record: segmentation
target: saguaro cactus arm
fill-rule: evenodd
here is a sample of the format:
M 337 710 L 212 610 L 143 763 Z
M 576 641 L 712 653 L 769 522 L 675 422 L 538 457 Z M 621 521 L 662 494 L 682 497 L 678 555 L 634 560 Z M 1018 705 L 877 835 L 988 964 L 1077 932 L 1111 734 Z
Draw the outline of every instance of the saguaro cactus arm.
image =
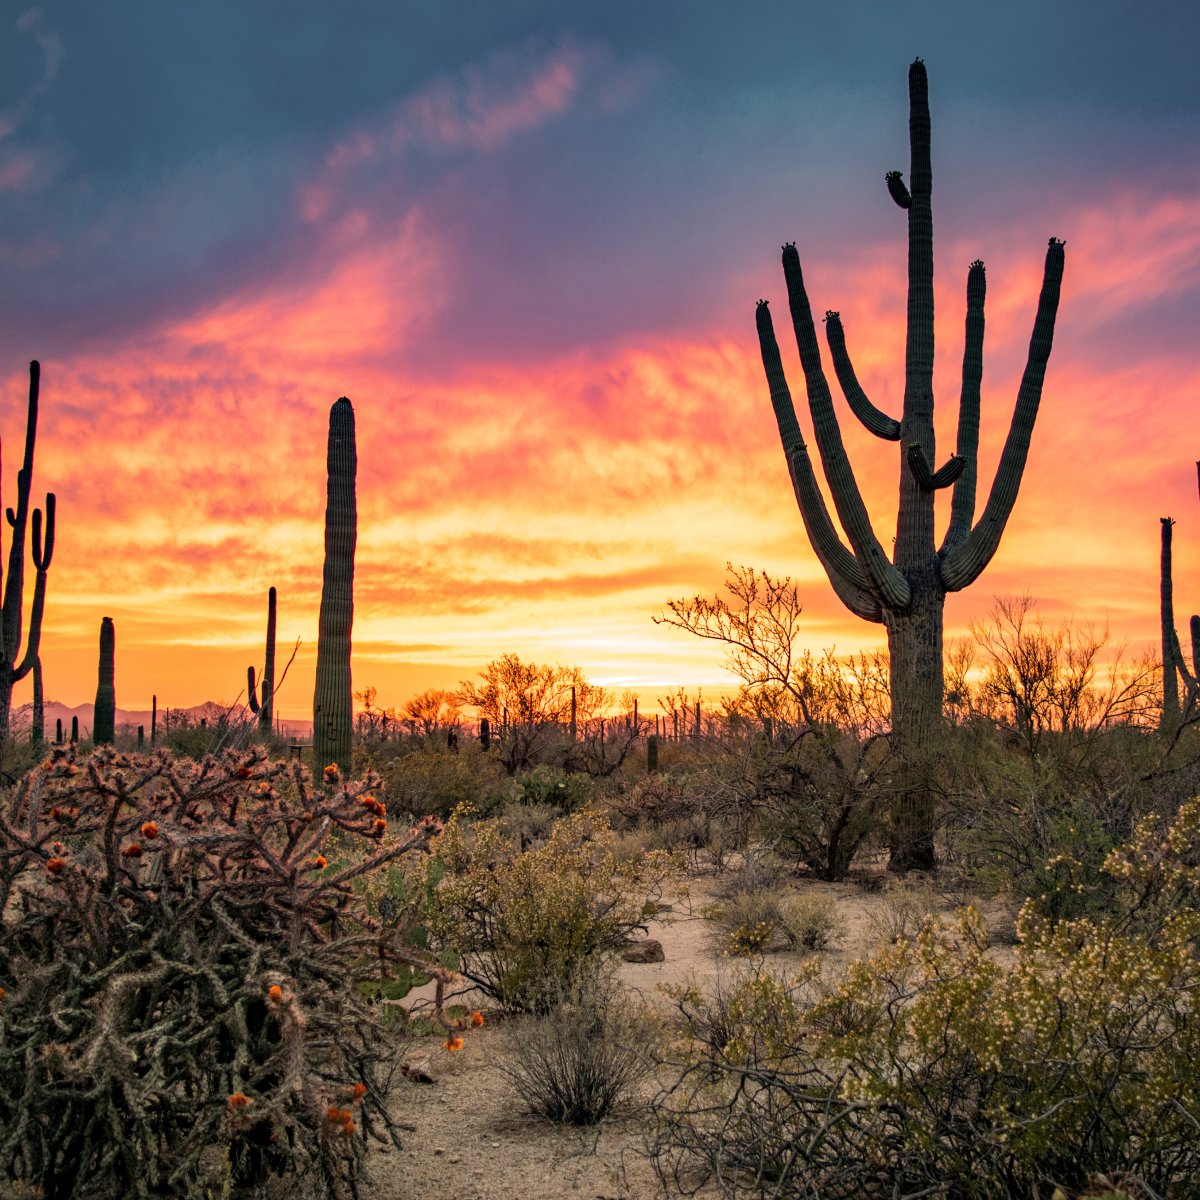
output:
M 906 609 L 911 600 L 911 592 L 905 576 L 889 562 L 872 528 L 868 514 L 843 445 L 829 388 L 821 364 L 814 324 L 795 245 L 790 243 L 783 248 L 782 257 L 791 313 L 805 380 L 814 433 L 826 478 L 840 520 L 859 564 L 881 602 L 893 609 Z
M 25 539 L 33 471 L 33 461 L 38 418 L 40 383 L 40 363 L 34 359 L 29 366 L 30 375 L 26 435 L 22 465 L 18 471 L 18 491 L 16 508 L 6 510 L 6 518 L 13 531 L 9 554 L 8 575 L 4 586 L 0 625 L 0 649 L 6 662 L 11 663 L 15 661 L 19 652 L 21 637 L 21 617 L 23 598 Z
M 56 498 L 52 492 L 46 496 L 45 536 L 43 542 L 42 511 L 36 508 L 32 515 L 32 559 L 36 572 L 34 593 L 31 610 L 24 658 L 11 674 L 14 682 L 23 679 L 34 667 L 39 660 L 40 636 L 44 607 L 48 571 L 53 554 L 55 530 Z
M 858 380 L 847 351 L 843 326 L 838 311 L 828 310 L 825 316 L 826 337 L 835 371 L 844 395 L 851 410 L 868 431 L 881 439 L 894 441 L 899 439 L 901 430 L 900 422 L 881 411 L 867 397 Z
M 984 309 L 986 294 L 986 276 L 984 264 L 980 259 L 971 264 L 968 273 L 964 352 L 957 435 L 957 455 L 965 459 L 965 465 L 955 484 L 951 505 L 951 516 L 941 549 L 943 556 L 963 543 L 969 535 L 973 520 L 976 495 L 984 332 L 985 328 Z
M 843 544 L 834 526 L 818 484 L 796 416 L 767 302 L 760 301 L 755 313 L 760 349 L 775 414 L 797 502 L 811 544 L 837 595 L 850 610 L 864 619 L 877 622 L 882 619 L 880 605 L 870 591 L 866 577 L 851 551 Z
M 935 491 L 951 485 L 960 477 L 966 465 L 966 460 L 958 455 L 953 455 L 937 472 L 933 471 L 923 449 L 919 443 L 913 442 L 906 449 L 906 459 L 919 487 L 925 491 Z
M 989 497 L 981 517 L 962 544 L 941 560 L 941 580 L 947 591 L 957 591 L 967 586 L 977 578 L 995 553 L 1018 492 L 1041 397 L 1046 368 L 1051 348 L 1064 268 L 1064 242 L 1051 237 L 1046 257 L 1043 282 L 1026 365 L 1009 431 Z

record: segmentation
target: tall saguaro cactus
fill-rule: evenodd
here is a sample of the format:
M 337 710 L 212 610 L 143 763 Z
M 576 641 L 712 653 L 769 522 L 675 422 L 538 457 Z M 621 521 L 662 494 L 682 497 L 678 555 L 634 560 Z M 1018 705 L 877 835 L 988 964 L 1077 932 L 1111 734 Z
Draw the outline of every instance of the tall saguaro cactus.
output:
M 919 59 L 909 70 L 911 191 L 897 171 L 885 177 L 890 195 L 908 215 L 908 303 L 903 412 L 898 420 L 881 412 L 866 396 L 852 367 L 839 314 L 827 312 L 826 335 L 834 368 L 852 412 L 876 437 L 901 443 L 899 501 L 894 553 L 890 561 L 872 526 L 840 434 L 795 245 L 783 248 L 783 267 L 818 452 L 847 546 L 827 509 L 796 417 L 766 301 L 759 301 L 756 320 L 763 363 L 793 487 L 810 542 L 840 600 L 857 616 L 886 626 L 889 647 L 893 735 L 910 762 L 909 782 L 893 809 L 891 865 L 900 870 L 934 866 L 934 810 L 925 754 L 940 721 L 943 696 L 943 612 L 945 595 L 972 584 L 995 553 L 1018 492 L 1039 404 L 1051 344 L 1064 264 L 1063 242 L 1051 238 L 1027 361 L 1000 464 L 983 512 L 975 519 L 985 288 L 984 264 L 976 261 L 968 271 L 966 329 L 956 454 L 935 471 L 933 403 L 934 324 L 931 140 L 927 74 Z M 949 526 L 940 546 L 934 546 L 934 502 L 937 490 L 953 485 Z
M 93 743 L 97 745 L 114 743 L 115 734 L 115 630 L 112 618 L 106 616 L 102 620 L 99 638 L 98 684 L 93 715 Z
M 53 553 L 55 525 L 55 496 L 51 492 L 46 495 L 44 539 L 42 510 L 35 509 L 30 515 L 29 502 L 31 493 L 40 385 L 40 363 L 31 361 L 25 445 L 22 465 L 18 472 L 17 507 L 6 509 L 6 519 L 12 530 L 7 577 L 0 606 L 0 741 L 7 736 L 13 687 L 30 673 L 38 659 L 47 575 Z M 21 652 L 25 540 L 27 525 L 31 532 L 31 557 L 36 572 L 34 593 L 23 656 Z
M 327 501 L 325 525 L 325 555 L 319 624 L 313 724 L 314 761 L 317 768 L 336 763 L 344 772 L 350 767 L 352 720 L 351 653 L 354 559 L 356 543 L 356 452 L 354 415 L 351 403 L 345 396 L 336 401 L 330 412 L 327 460 Z
M 264 665 L 261 680 L 261 699 L 256 692 L 254 666 L 248 667 L 248 698 L 250 710 L 258 714 L 261 735 L 266 738 L 272 732 L 274 702 L 277 594 L 276 587 L 270 586 L 268 596 L 268 611 Z

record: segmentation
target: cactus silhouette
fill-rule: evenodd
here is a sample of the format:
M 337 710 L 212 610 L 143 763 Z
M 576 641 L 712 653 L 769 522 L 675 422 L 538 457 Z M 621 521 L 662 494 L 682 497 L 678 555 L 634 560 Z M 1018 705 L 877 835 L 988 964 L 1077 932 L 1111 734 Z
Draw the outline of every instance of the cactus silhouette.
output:
M 93 744 L 113 744 L 115 734 L 115 631 L 112 617 L 103 617 L 100 629 L 98 683 L 93 716 Z
M 1196 720 L 1200 713 L 1200 615 L 1193 614 L 1190 619 L 1191 665 L 1185 660 L 1174 623 L 1172 565 L 1172 518 L 1161 518 L 1160 580 L 1160 619 L 1162 654 L 1162 711 L 1161 728 L 1168 732 L 1177 729 L 1182 719 Z M 1200 462 L 1197 462 L 1197 483 L 1200 490 Z M 1180 683 L 1183 689 L 1183 710 L 1180 706 Z
M 7 522 L 12 529 L 7 578 L 0 607 L 0 742 L 7 736 L 13 687 L 31 672 L 38 658 L 47 576 L 53 553 L 55 526 L 55 496 L 51 492 L 46 495 L 44 539 L 42 510 L 29 511 L 40 386 L 40 363 L 31 361 L 26 434 L 23 461 L 18 473 L 17 507 L 6 509 Z M 24 654 L 21 654 L 25 540 L 27 524 L 31 531 L 31 554 L 36 576 Z
M 263 736 L 269 736 L 272 730 L 274 697 L 277 600 L 277 589 L 273 585 L 268 592 L 268 611 L 264 665 L 261 680 L 261 700 L 256 692 L 254 666 L 248 667 L 248 701 L 250 709 L 258 714 L 260 731 Z
M 909 782 L 892 809 L 891 866 L 898 870 L 933 866 L 934 794 L 925 779 L 927 750 L 940 722 L 943 697 L 943 612 L 945 595 L 973 583 L 995 552 L 1019 490 L 1050 352 L 1064 263 L 1063 243 L 1051 238 L 1028 358 L 996 477 L 982 514 L 975 520 L 985 286 L 984 264 L 973 262 L 968 273 L 966 332 L 956 454 L 935 472 L 933 401 L 934 323 L 931 138 L 927 74 L 919 59 L 909 70 L 911 190 L 896 171 L 885 177 L 890 195 L 908 215 L 908 282 L 905 384 L 901 419 L 890 418 L 870 402 L 853 371 L 839 314 L 827 313 L 826 334 L 834 369 L 853 414 L 876 436 L 901 443 L 899 504 L 894 553 L 891 562 L 876 536 L 843 444 L 824 369 L 796 246 L 783 248 L 783 267 L 817 447 L 838 518 L 850 546 L 843 542 L 822 496 L 792 402 L 767 302 L 760 300 L 755 318 L 764 368 L 793 487 L 810 542 L 838 597 L 858 617 L 885 625 L 888 637 L 893 736 L 909 763 Z M 935 491 L 953 485 L 949 525 L 940 548 L 934 548 Z
M 356 539 L 356 452 L 354 412 L 350 401 L 344 397 L 336 401 L 330 412 L 327 458 L 327 496 L 323 585 L 319 621 L 313 724 L 314 767 L 319 768 L 335 763 L 346 774 L 351 766 L 352 700 L 351 675 L 351 640 L 353 617 L 353 582 Z

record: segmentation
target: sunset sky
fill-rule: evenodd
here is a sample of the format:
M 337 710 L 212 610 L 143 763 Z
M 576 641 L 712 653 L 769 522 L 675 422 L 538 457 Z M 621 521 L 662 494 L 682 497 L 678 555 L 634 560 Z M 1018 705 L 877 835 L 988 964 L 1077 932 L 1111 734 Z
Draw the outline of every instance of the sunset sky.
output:
M 321 575 L 328 409 L 341 394 L 354 401 L 359 451 L 354 683 L 394 705 L 429 686 L 451 686 L 500 653 L 581 666 L 594 682 L 655 697 L 680 684 L 713 696 L 727 686 L 717 649 L 651 623 L 669 598 L 717 590 L 728 560 L 790 575 L 802 587 L 810 646 L 848 652 L 882 643 L 882 627 L 859 622 L 839 605 L 808 546 L 785 471 L 753 330 L 759 296 L 786 314 L 779 244 L 796 240 L 815 310 L 840 309 L 860 379 L 877 404 L 897 414 L 903 383 L 906 221 L 883 187 L 887 169 L 908 169 L 906 72 L 918 54 L 929 66 L 933 128 L 940 463 L 954 446 L 967 265 L 981 257 L 988 267 L 981 485 L 989 487 L 1024 362 L 1048 236 L 1066 239 L 1066 272 L 1055 345 L 1024 485 L 1000 551 L 980 581 L 947 602 L 947 634 L 960 634 L 1001 595 L 1030 592 L 1047 618 L 1098 622 L 1138 649 L 1157 639 L 1159 516 L 1174 515 L 1177 618 L 1200 609 L 1200 151 L 1200 7 L 1175 3 L 785 3 L 469 0 L 455 4 L 115 0 L 0 9 L 0 428 L 4 444 L 3 504 L 14 504 L 30 358 L 44 366 L 34 497 L 56 491 L 59 523 L 41 646 L 47 698 L 74 705 L 94 698 L 100 617 L 115 618 L 119 707 L 232 702 L 261 658 L 268 586 L 279 588 L 279 648 L 304 642 L 278 703 L 284 717 L 310 717 Z M 860 431 L 838 398 L 846 439 L 882 543 L 894 532 L 898 451 Z M 781 321 L 781 341 L 794 390 L 800 367 Z

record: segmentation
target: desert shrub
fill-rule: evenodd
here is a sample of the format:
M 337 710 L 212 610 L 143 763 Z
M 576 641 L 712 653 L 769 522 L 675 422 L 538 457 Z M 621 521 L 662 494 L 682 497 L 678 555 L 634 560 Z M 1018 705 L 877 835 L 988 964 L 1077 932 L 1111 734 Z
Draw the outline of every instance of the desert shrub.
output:
M 498 762 L 475 747 L 465 747 L 456 753 L 443 748 L 397 742 L 381 743 L 382 750 L 404 745 L 406 752 L 390 754 L 366 754 L 362 759 L 363 769 L 376 769 L 382 781 L 383 793 L 392 809 L 420 816 L 429 815 L 447 816 L 459 805 L 470 805 L 478 812 L 489 812 L 509 799 L 512 790 L 511 782 Z
M 911 940 L 917 935 L 921 928 L 931 920 L 938 908 L 937 898 L 929 888 L 899 886 L 891 889 L 867 912 L 866 927 L 872 940 L 890 945 L 905 939 Z
M 548 764 L 540 764 L 518 777 L 520 801 L 527 804 L 552 805 L 569 812 L 576 811 L 591 806 L 595 800 L 597 791 L 595 780 L 589 775 L 578 772 L 568 773 L 560 767 Z
M 659 850 L 624 858 L 616 853 L 616 838 L 602 814 L 586 811 L 559 818 L 545 843 L 522 850 L 518 841 L 505 835 L 502 823 L 491 819 L 471 824 L 461 812 L 452 815 L 436 848 L 446 874 L 437 892 L 432 924 L 440 943 L 460 955 L 462 975 L 510 1010 L 544 1012 L 584 965 L 619 949 L 634 930 L 641 929 L 649 905 L 654 908 L 665 884 L 682 876 L 683 862 Z
M 705 906 L 701 914 L 712 923 L 716 948 L 722 954 L 747 957 L 785 948 L 788 942 L 784 929 L 781 910 L 782 894 L 776 890 L 735 891 L 726 898 Z
M 509 1027 L 498 1069 L 533 1114 L 556 1122 L 578 1125 L 596 1124 L 627 1096 L 649 1066 L 654 1023 L 645 1010 L 636 1007 L 610 972 L 590 971 L 573 981 L 545 1014 L 531 1016 Z
M 977 911 L 966 909 L 951 929 L 933 921 L 824 985 L 812 971 L 795 980 L 749 975 L 721 1003 L 724 1044 L 704 1043 L 660 1101 L 655 1145 L 661 1173 L 672 1178 L 712 1175 L 729 1195 L 741 1189 L 783 1197 L 911 1197 L 934 1194 L 985 1198 L 1077 1193 L 1117 1178 L 1131 1195 L 1192 1196 L 1200 1185 L 1200 1012 L 1200 965 L 1194 951 L 1200 931 L 1200 801 L 1193 801 L 1169 824 L 1146 822 L 1128 845 L 1105 860 L 1116 903 L 1103 918 L 1054 919 L 1029 902 L 1021 913 L 1014 965 L 1006 968 L 986 954 L 986 934 Z
M 779 919 L 781 928 L 793 946 L 810 951 L 823 951 L 830 948 L 840 941 L 844 933 L 844 924 L 839 916 L 835 902 L 827 896 L 807 892 L 802 894 L 791 893 L 782 897 L 779 903 Z
M 549 836 L 555 822 L 562 815 L 562 810 L 552 804 L 538 803 L 526 803 L 517 799 L 506 804 L 497 817 L 506 839 L 516 842 L 522 846 L 528 846 Z
M 397 905 L 385 919 L 371 918 L 354 886 L 378 872 L 421 858 L 433 826 L 394 834 L 367 784 L 342 785 L 334 767 L 314 786 L 297 765 L 269 764 L 259 750 L 195 762 L 164 751 L 143 758 L 101 749 L 83 761 L 57 748 L 0 809 L 0 1177 L 37 1185 L 48 1199 L 212 1195 L 212 1188 L 261 1194 L 275 1175 L 286 1190 L 304 1180 L 322 1195 L 345 1196 L 362 1176 L 368 1139 L 394 1141 L 397 1129 L 385 1106 L 391 1065 L 374 1012 L 359 988 L 397 965 L 422 966 L 446 978 L 409 944 L 414 913 Z

